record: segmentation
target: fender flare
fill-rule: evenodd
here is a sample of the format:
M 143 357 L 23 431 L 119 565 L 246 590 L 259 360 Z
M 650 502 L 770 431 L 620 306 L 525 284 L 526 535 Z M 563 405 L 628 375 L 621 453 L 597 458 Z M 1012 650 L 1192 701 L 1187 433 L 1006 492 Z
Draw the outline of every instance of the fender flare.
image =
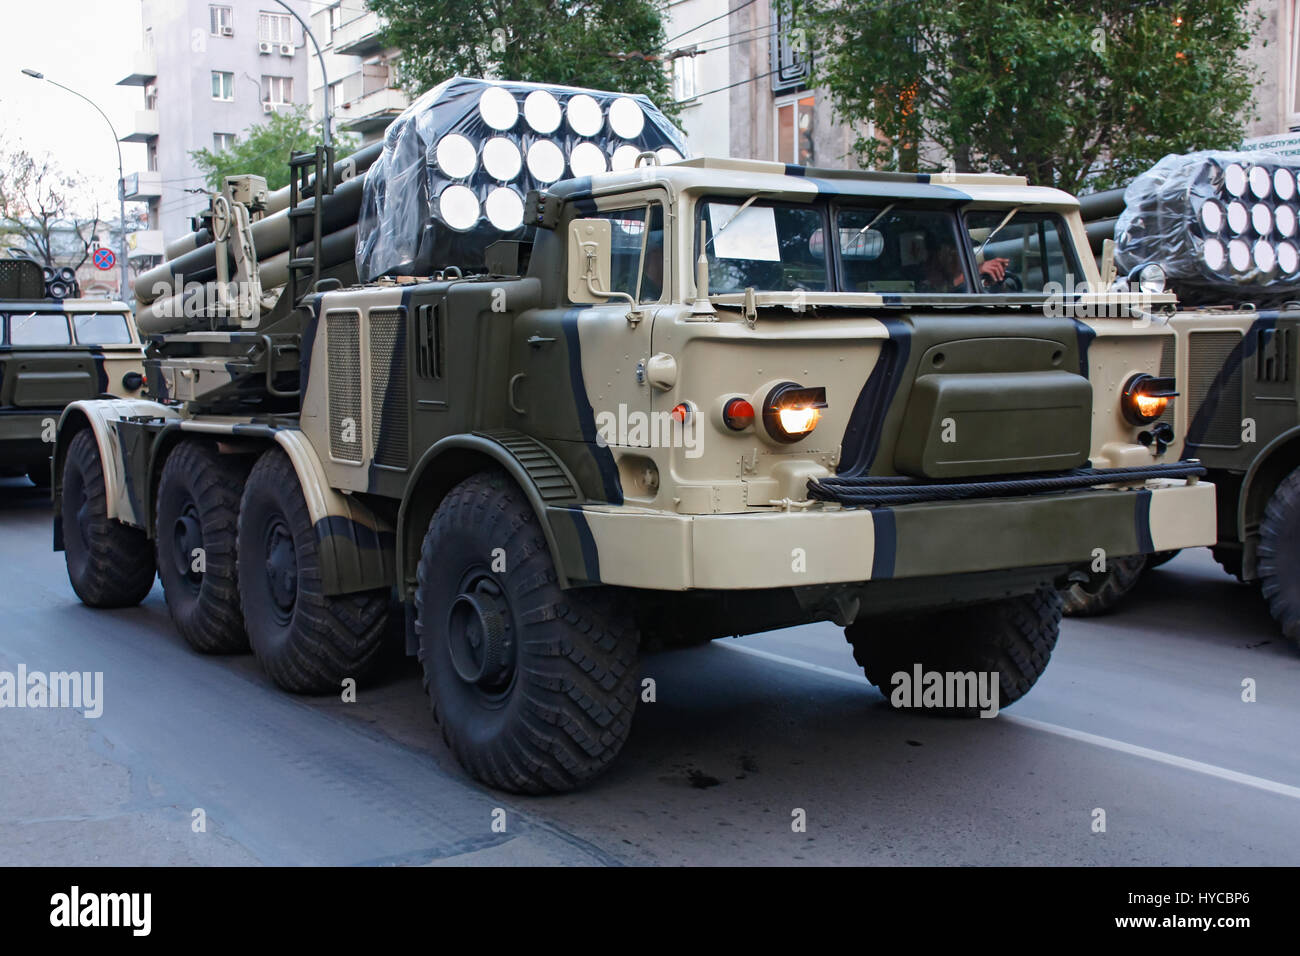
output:
M 1248 504 L 1260 473 L 1274 458 L 1275 454 L 1286 446 L 1300 441 L 1300 426 L 1296 426 L 1274 437 L 1256 454 L 1243 476 L 1240 495 L 1237 504 L 1237 526 L 1240 537 L 1244 538 L 1249 514 Z
M 416 557 L 428 523 L 417 519 L 424 514 L 431 516 L 444 495 L 452 486 L 490 463 L 501 467 L 524 493 L 540 525 L 557 572 L 557 582 L 562 589 L 590 579 L 572 535 L 553 525 L 552 515 L 581 500 L 580 486 L 560 459 L 546 445 L 521 433 L 505 429 L 452 435 L 442 439 L 426 450 L 410 473 L 398 513 L 395 551 L 399 594 L 405 600 L 409 584 L 415 579 L 412 545 Z M 456 465 L 446 470 L 442 481 L 437 480 L 439 462 L 447 463 L 456 458 Z M 435 495 L 421 494 L 432 481 L 435 486 Z

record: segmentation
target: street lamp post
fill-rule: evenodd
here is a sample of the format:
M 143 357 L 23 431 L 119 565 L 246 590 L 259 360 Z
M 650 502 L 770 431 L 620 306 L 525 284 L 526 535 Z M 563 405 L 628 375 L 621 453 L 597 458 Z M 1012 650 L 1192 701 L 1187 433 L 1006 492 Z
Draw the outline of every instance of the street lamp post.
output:
M 101 115 L 109 126 L 117 150 L 119 174 L 118 185 L 119 210 L 121 231 L 119 252 L 121 273 L 120 286 L 120 296 L 125 301 L 130 294 L 126 232 L 124 175 L 120 142 L 112 123 L 105 112 L 93 101 L 80 92 L 50 79 L 40 72 L 29 68 L 22 68 L 22 73 L 38 80 L 44 80 L 86 101 Z
M 310 40 L 315 50 L 322 73 L 324 96 L 323 138 L 325 146 L 330 146 L 332 142 L 331 125 L 332 118 L 331 111 L 331 92 L 324 58 L 319 45 L 314 35 L 302 17 L 283 0 L 274 0 L 282 7 L 292 15 L 300 24 L 306 37 Z

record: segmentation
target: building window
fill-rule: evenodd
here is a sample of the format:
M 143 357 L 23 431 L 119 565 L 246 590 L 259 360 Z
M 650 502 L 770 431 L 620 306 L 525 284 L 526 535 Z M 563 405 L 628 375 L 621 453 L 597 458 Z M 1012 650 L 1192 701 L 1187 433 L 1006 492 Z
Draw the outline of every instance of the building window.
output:
M 341 28 L 343 21 L 343 8 L 341 2 L 329 8 L 329 27 L 331 39 L 335 32 Z
M 1296 2 L 1292 6 L 1290 48 L 1289 64 L 1290 68 L 1290 87 L 1287 108 L 1288 127 L 1293 130 L 1300 126 L 1300 2 Z
M 233 36 L 233 9 L 230 5 L 209 5 L 210 15 L 210 31 L 213 36 Z
M 811 165 L 814 159 L 812 136 L 814 104 L 814 96 L 809 95 L 776 104 L 776 159 L 780 162 L 799 165 Z
M 212 71 L 211 75 L 212 81 L 212 96 L 213 100 L 233 101 L 233 72 Z
M 264 43 L 283 44 L 289 44 L 293 42 L 291 31 L 291 17 L 287 14 L 260 12 L 259 17 L 259 41 Z
M 158 171 L 158 152 L 156 142 L 150 142 L 147 146 L 147 171 Z
M 293 102 L 293 77 L 263 76 L 262 80 L 263 102 L 276 106 L 289 104 Z
M 806 31 L 795 22 L 788 0 L 779 0 L 771 5 L 771 21 L 772 27 L 770 44 L 772 89 L 776 92 L 795 89 L 804 85 L 809 75 L 810 59 L 808 55 Z
M 236 134 L 230 133 L 214 132 L 213 137 L 214 151 L 219 153 L 224 152 L 230 149 L 235 145 L 236 139 Z
M 677 56 L 672 62 L 672 73 L 673 93 L 675 101 L 682 102 L 694 99 L 698 96 L 698 89 L 696 57 L 692 56 Z

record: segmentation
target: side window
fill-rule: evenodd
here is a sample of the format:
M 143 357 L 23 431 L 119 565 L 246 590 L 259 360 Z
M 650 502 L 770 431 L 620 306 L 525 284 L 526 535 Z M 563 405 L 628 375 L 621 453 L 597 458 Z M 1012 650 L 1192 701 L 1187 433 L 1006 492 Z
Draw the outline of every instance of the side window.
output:
M 25 315 L 15 313 L 9 317 L 9 345 L 20 346 L 68 345 L 72 342 L 66 314 L 61 313 L 33 313 Z
M 1014 291 L 1040 292 L 1050 283 L 1069 285 L 1068 278 L 1072 273 L 1076 284 L 1084 280 L 1077 267 L 1071 242 L 1060 217 L 1054 214 L 1017 212 L 1008 219 L 1009 210 L 983 210 L 966 213 L 965 221 L 976 256 L 982 285 L 991 291 Z
M 663 300 L 666 257 L 663 209 L 662 204 L 652 203 L 648 205 L 624 210 L 598 212 L 584 217 L 610 220 L 611 226 L 611 291 L 623 292 L 643 303 L 655 303 Z M 640 268 L 643 245 L 645 260 L 644 272 Z M 639 297 L 637 286 L 639 275 L 640 279 Z

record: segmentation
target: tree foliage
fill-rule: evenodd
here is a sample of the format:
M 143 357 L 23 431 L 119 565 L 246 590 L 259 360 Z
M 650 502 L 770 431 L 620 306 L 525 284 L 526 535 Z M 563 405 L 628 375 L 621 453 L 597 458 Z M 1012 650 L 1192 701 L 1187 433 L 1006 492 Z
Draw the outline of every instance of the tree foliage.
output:
M 874 120 L 877 137 L 861 136 L 856 144 L 860 160 L 884 168 L 938 168 L 951 158 L 957 169 L 1010 172 L 1027 176 L 1031 182 L 1076 191 L 1085 181 L 1100 188 L 1125 181 L 1166 153 L 1237 146 L 1252 107 L 1255 81 L 1244 56 L 1256 24 L 1247 0 L 1095 0 L 1086 4 L 1072 0 L 800 0 L 794 17 L 807 29 L 815 54 L 816 81 L 828 89 L 842 119 L 861 124 Z
M 70 266 L 78 269 L 91 254 L 100 222 L 97 205 L 89 198 L 86 182 L 80 177 L 63 170 L 48 153 L 37 156 L 22 148 L 0 150 L 0 231 L 7 246 L 47 266 Z
M 469 4 L 459 0 L 369 0 L 368 6 L 385 20 L 385 42 L 401 51 L 398 72 L 403 87 L 414 96 L 455 75 L 569 85 L 644 94 L 665 112 L 674 116 L 670 82 L 662 57 L 665 38 L 662 0 L 506 0 Z
M 229 149 L 220 152 L 207 149 L 193 150 L 190 155 L 211 190 L 219 190 L 227 176 L 249 174 L 264 176 L 271 191 L 289 184 L 290 174 L 288 159 L 293 151 L 312 151 L 320 139 L 320 132 L 310 118 L 306 107 L 281 107 L 265 121 L 247 128 Z M 356 137 L 345 134 L 335 134 L 336 155 L 341 157 L 356 147 Z

